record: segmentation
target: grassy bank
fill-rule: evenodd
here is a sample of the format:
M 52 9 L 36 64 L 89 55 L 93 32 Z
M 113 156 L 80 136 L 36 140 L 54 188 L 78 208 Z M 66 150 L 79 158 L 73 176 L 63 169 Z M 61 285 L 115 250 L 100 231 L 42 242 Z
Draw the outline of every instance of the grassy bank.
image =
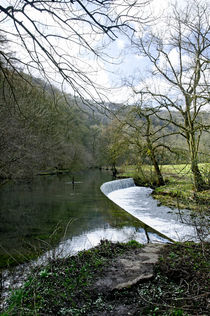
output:
M 143 185 L 150 186 L 154 188 L 153 196 L 163 204 L 169 206 L 169 207 L 186 208 L 200 212 L 209 211 L 210 199 L 210 189 L 200 192 L 194 192 L 192 182 L 192 174 L 190 169 L 190 165 L 182 164 L 178 165 L 162 165 L 161 169 L 166 185 L 159 187 L 154 186 L 155 180 L 155 176 L 154 171 L 152 166 L 145 165 L 138 168 L 137 166 L 124 166 L 119 169 L 118 177 L 133 177 L 138 185 Z M 199 167 L 206 182 L 210 184 L 210 162 L 205 164 L 200 164 Z
M 204 243 L 200 244 L 187 243 L 166 245 L 164 248 L 158 264 L 156 265 L 154 278 L 146 282 L 137 284 L 129 288 L 122 290 L 115 290 L 110 292 L 98 291 L 95 287 L 95 281 L 104 275 L 106 267 L 111 266 L 113 261 L 118 257 L 126 254 L 129 255 L 134 252 L 141 251 L 141 245 L 134 241 L 124 244 L 119 243 L 114 244 L 104 240 L 100 245 L 90 250 L 81 252 L 76 256 L 71 257 L 64 259 L 59 259 L 49 262 L 47 266 L 43 266 L 36 269 L 29 277 L 27 281 L 22 288 L 14 292 L 11 296 L 7 310 L 1 314 L 2 316 L 15 315 L 70 315 L 74 316 L 85 315 L 156 315 L 171 315 L 175 316 L 188 315 L 208 315 L 208 277 L 209 244 Z

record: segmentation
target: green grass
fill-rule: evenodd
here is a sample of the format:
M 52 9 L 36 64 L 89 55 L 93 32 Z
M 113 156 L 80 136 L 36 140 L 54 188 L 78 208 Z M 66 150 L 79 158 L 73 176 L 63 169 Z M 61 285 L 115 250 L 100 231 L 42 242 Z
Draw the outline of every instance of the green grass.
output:
M 145 315 L 154 316 L 158 315 L 173 316 L 208 315 L 207 305 L 208 299 L 208 279 L 210 247 L 208 243 L 202 243 L 198 244 L 190 243 L 178 243 L 166 245 L 163 250 L 159 262 L 155 268 L 154 278 L 146 282 L 137 284 L 127 289 L 111 291 L 110 293 L 98 290 L 96 291 L 94 286 L 96 278 L 104 276 L 106 266 L 112 266 L 112 261 L 123 254 L 131 256 L 135 252 L 140 251 L 141 245 L 135 241 L 131 241 L 126 244 L 118 243 L 114 244 L 104 240 L 100 245 L 92 249 L 81 252 L 76 256 L 50 261 L 47 266 L 42 266 L 35 269 L 22 288 L 13 292 L 9 300 L 9 306 L 1 315 L 7 316 L 14 315 L 58 315 L 83 316 L 110 315 L 114 316 L 119 315 Z M 127 309 L 126 314 L 121 311 L 126 307 Z
M 152 166 L 144 165 L 139 168 L 134 165 L 124 166 L 119 169 L 120 173 L 120 177 L 133 177 L 137 185 L 143 185 L 150 186 L 154 188 L 153 196 L 157 199 L 163 204 L 171 207 L 186 208 L 201 212 L 209 210 L 210 198 L 210 189 L 195 193 L 193 188 L 192 175 L 189 164 L 181 164 L 177 165 L 162 165 L 160 166 L 166 185 L 159 187 L 154 186 L 155 180 L 155 175 L 154 170 Z M 207 183 L 210 183 L 210 177 L 209 179 L 210 171 L 210 163 L 199 164 L 199 168 L 203 176 Z
M 59 259 L 50 261 L 48 265 L 36 268 L 30 276 L 22 288 L 13 292 L 9 301 L 9 306 L 3 315 L 81 315 L 86 315 L 92 306 L 93 300 L 92 296 L 93 292 L 90 288 L 94 283 L 96 276 L 103 274 L 103 268 L 110 264 L 110 260 L 117 256 L 122 254 L 127 251 L 137 249 L 143 247 L 137 241 L 131 241 L 126 244 L 119 243 L 113 244 L 107 241 L 103 241 L 99 246 L 92 249 L 80 252 L 77 256 L 73 256 L 65 259 Z M 80 313 L 77 313 L 79 309 Z
M 161 172 L 162 172 L 165 177 L 169 176 L 169 178 L 171 177 L 170 181 L 176 181 L 176 179 L 180 179 L 181 180 L 186 179 L 190 179 L 192 176 L 191 167 L 190 169 L 190 164 L 175 164 L 173 165 L 160 165 Z M 139 167 L 135 165 L 125 165 L 119 168 L 119 170 L 121 175 L 127 177 L 136 177 L 141 176 L 141 170 L 142 168 L 143 173 L 148 174 L 153 174 L 154 176 L 154 167 L 149 165 L 142 165 L 141 168 Z M 210 173 L 210 163 L 201 163 L 203 164 L 199 164 L 199 168 L 205 179 L 206 175 Z

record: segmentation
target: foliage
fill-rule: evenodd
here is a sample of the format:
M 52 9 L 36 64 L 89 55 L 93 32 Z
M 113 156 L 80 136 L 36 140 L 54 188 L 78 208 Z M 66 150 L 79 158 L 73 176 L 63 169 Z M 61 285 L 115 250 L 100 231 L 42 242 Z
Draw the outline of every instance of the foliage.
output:
M 164 275 L 170 282 L 174 282 L 176 285 L 180 295 L 179 299 L 173 299 L 173 295 L 176 296 L 176 293 L 172 293 L 172 299 L 165 297 L 164 303 L 168 305 L 167 300 L 174 302 L 175 306 L 189 315 L 194 314 L 195 310 L 197 315 L 207 315 L 208 305 L 208 289 L 209 285 L 208 280 L 210 252 L 209 243 L 203 243 L 197 244 L 190 242 L 180 243 L 173 244 L 168 247 L 165 247 L 159 265 L 156 269 L 160 275 Z
M 22 74 L 22 79 L 9 73 L 13 88 L 10 87 L 0 74 L 0 102 L 1 106 L 0 119 L 0 133 L 1 137 L 0 148 L 0 178 L 17 178 L 30 177 L 42 170 L 51 169 L 70 169 L 72 171 L 92 164 L 92 154 L 90 126 L 96 122 L 86 114 L 82 113 L 77 107 L 74 100 L 68 96 L 68 100 L 56 89 L 50 90 L 50 87 L 46 88 L 43 82 L 34 84 L 35 79 Z
M 117 256 L 126 255 L 130 255 L 134 252 L 140 251 L 141 246 L 133 240 L 127 244 L 121 244 L 119 243 L 113 244 L 103 240 L 100 245 L 93 249 L 81 252 L 76 256 L 64 259 L 58 259 L 49 263 L 47 266 L 37 268 L 29 278 L 23 287 L 12 294 L 9 302 L 9 306 L 3 315 L 31 315 L 44 313 L 50 315 L 99 315 L 103 313 L 110 315 L 120 315 L 129 313 L 131 315 L 147 315 L 154 316 L 159 315 L 172 316 L 208 315 L 208 309 L 207 303 L 208 299 L 208 290 L 209 252 L 209 243 L 196 244 L 192 243 L 179 243 L 167 245 L 164 247 L 158 264 L 155 268 L 155 275 L 153 279 L 126 289 L 109 292 L 101 292 L 95 291 L 94 283 L 97 278 L 103 275 L 104 268 L 108 265 L 110 266 Z
M 25 284 L 23 288 L 13 292 L 10 299 L 10 304 L 5 315 L 16 315 L 20 313 L 29 315 L 35 313 L 44 313 L 48 315 L 61 315 L 68 314 L 77 315 L 88 313 L 94 305 L 100 305 L 100 297 L 97 298 L 97 294 L 92 289 L 96 277 L 103 273 L 103 268 L 109 264 L 111 259 L 132 249 L 137 249 L 143 246 L 133 240 L 127 244 L 120 244 L 122 243 L 113 244 L 105 240 L 98 246 L 92 249 L 81 252 L 76 256 L 71 257 L 64 259 L 58 259 L 50 261 L 47 266 L 39 267 L 35 269 Z
M 101 143 L 99 149 L 101 153 L 102 162 L 106 165 L 111 166 L 115 166 L 120 164 L 126 159 L 129 154 L 129 149 L 128 142 L 125 135 L 122 132 L 121 124 L 116 120 L 113 120 L 111 123 L 103 127 L 101 131 L 100 138 Z

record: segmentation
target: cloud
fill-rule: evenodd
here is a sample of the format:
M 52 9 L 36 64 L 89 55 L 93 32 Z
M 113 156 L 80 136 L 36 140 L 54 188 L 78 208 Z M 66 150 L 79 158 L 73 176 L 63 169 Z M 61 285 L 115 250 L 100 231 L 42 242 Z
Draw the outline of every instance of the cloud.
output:
M 127 49 L 128 41 L 126 41 L 126 37 L 117 32 L 118 38 L 107 47 L 107 37 L 96 29 L 92 29 L 91 25 L 82 21 L 74 20 L 75 16 L 83 12 L 76 8 L 74 3 L 74 10 L 63 13 L 65 20 L 67 14 L 69 19 L 72 17 L 70 24 L 71 28 L 57 22 L 50 15 L 31 9 L 28 12 L 37 23 L 40 29 L 41 34 L 48 35 L 49 44 L 46 40 L 36 33 L 37 38 L 49 51 L 55 59 L 58 64 L 65 69 L 65 73 L 82 92 L 84 96 L 98 98 L 100 91 L 103 98 L 110 98 L 118 102 L 130 98 L 131 90 L 124 85 L 122 88 L 113 88 L 115 81 L 119 82 L 122 77 L 129 77 L 140 74 L 144 76 L 148 64 L 143 56 Z M 169 5 L 177 3 L 177 6 L 183 6 L 187 2 L 184 0 L 153 0 L 148 6 L 142 5 L 146 2 L 143 0 L 113 0 L 110 11 L 110 19 L 117 14 L 121 15 L 121 22 L 129 21 L 138 29 L 137 36 L 142 36 L 142 24 L 138 23 L 154 16 L 160 18 L 149 24 L 152 29 L 166 37 L 170 34 L 171 30 L 166 23 L 166 15 L 169 11 Z M 52 82 L 59 86 L 63 81 L 63 79 L 54 65 L 45 55 L 38 46 L 34 47 L 34 42 L 26 36 L 23 31 L 23 35 L 32 56 L 35 60 L 39 59 L 45 72 Z M 32 62 L 31 58 L 25 49 L 17 33 L 13 36 L 8 34 L 8 36 L 11 40 L 11 48 L 17 51 L 16 56 L 23 60 L 29 66 L 35 66 L 35 62 Z M 168 55 L 171 62 L 177 70 L 179 66 L 179 57 L 176 48 L 171 48 Z M 14 32 L 14 25 L 8 21 L 2 24 L 2 28 L 7 32 Z M 30 31 L 34 31 L 32 24 L 21 15 L 19 16 Z M 160 63 L 161 67 L 168 67 L 166 59 L 161 55 Z M 68 81 L 64 85 L 67 92 L 73 92 L 72 88 Z M 187 54 L 182 57 L 186 65 L 191 60 Z M 99 59 L 87 46 L 88 43 L 100 56 Z M 31 68 L 32 74 L 39 76 L 39 69 Z M 157 80 L 157 86 L 165 88 L 164 84 Z M 147 78 L 146 83 L 156 85 L 154 82 Z M 128 53 L 120 55 L 126 48 Z M 82 38 L 78 37 L 77 32 L 81 32 Z M 23 70 L 27 71 L 27 67 Z
M 125 40 L 121 39 L 117 39 L 116 42 L 118 48 L 120 49 L 124 49 L 126 45 L 126 44 Z

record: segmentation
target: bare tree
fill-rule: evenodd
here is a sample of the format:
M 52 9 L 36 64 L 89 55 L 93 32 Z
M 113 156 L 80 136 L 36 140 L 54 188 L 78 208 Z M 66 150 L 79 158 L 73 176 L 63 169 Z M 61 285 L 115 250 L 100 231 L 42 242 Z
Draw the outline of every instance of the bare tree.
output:
M 129 128 L 127 132 L 131 134 L 131 141 L 134 141 L 136 146 L 142 148 L 142 144 L 144 144 L 144 150 L 146 150 L 146 154 L 149 158 L 154 168 L 156 176 L 157 186 L 164 185 L 164 181 L 159 164 L 157 157 L 157 152 L 162 145 L 159 140 L 162 138 L 162 132 L 165 126 L 161 126 L 154 128 L 152 120 L 152 117 L 154 117 L 154 111 L 148 108 L 143 108 L 139 106 L 134 106 L 136 107 L 132 107 L 127 116 L 125 123 Z M 136 134 L 137 133 L 136 137 L 132 134 Z
M 152 104 L 144 99 L 144 94 L 141 94 L 141 98 L 139 100 L 135 105 L 127 107 L 127 113 L 120 119 L 123 131 L 127 136 L 128 142 L 139 149 L 139 154 L 149 158 L 150 161 L 154 168 L 155 173 L 156 177 L 156 184 L 160 186 L 165 184 L 161 171 L 160 165 L 160 151 L 165 153 L 170 151 L 170 154 L 177 155 L 177 149 L 167 144 L 167 140 L 172 136 L 180 134 L 175 129 L 171 129 L 171 124 L 170 122 L 157 119 L 157 116 L 161 116 L 158 108 L 152 106 Z
M 146 79 L 137 92 L 144 93 L 151 101 L 154 108 L 159 109 L 156 112 L 157 117 L 166 122 L 172 123 L 186 140 L 189 152 L 194 185 L 195 190 L 199 191 L 206 187 L 198 166 L 198 154 L 200 141 L 203 131 L 209 131 L 210 124 L 204 124 L 200 115 L 201 111 L 209 108 L 210 93 L 209 86 L 210 65 L 209 58 L 210 49 L 209 30 L 209 7 L 207 2 L 190 1 L 183 10 L 174 5 L 172 10 L 162 22 L 162 28 L 158 29 L 154 27 L 147 29 L 143 36 L 134 41 L 133 45 L 140 54 L 144 54 L 148 59 L 152 65 L 152 76 L 156 81 Z M 181 119 L 177 120 L 175 113 L 179 112 Z M 168 113 L 167 117 L 165 114 L 166 110 Z
M 108 42 L 116 39 L 120 32 L 134 32 L 134 22 L 140 22 L 141 16 L 142 8 L 148 4 L 150 0 L 126 1 L 128 0 L 87 0 L 83 1 L 77 0 L 18 0 L 20 1 L 5 0 L 0 5 L 0 12 L 1 32 L 3 36 L 7 36 L 11 47 L 15 46 L 15 50 L 21 53 L 9 57 L 3 50 L 0 53 L 9 68 L 20 74 L 19 69 L 30 72 L 34 74 L 40 73 L 50 80 L 57 80 L 53 73 L 59 73 L 65 84 L 72 88 L 72 92 L 81 97 L 92 99 L 96 96 L 101 99 L 98 91 L 99 86 L 94 80 L 92 74 L 96 70 L 92 65 L 96 60 L 111 61 L 108 55 L 102 53 L 102 49 L 108 45 Z M 135 5 L 135 10 L 138 14 L 133 16 L 132 10 Z

